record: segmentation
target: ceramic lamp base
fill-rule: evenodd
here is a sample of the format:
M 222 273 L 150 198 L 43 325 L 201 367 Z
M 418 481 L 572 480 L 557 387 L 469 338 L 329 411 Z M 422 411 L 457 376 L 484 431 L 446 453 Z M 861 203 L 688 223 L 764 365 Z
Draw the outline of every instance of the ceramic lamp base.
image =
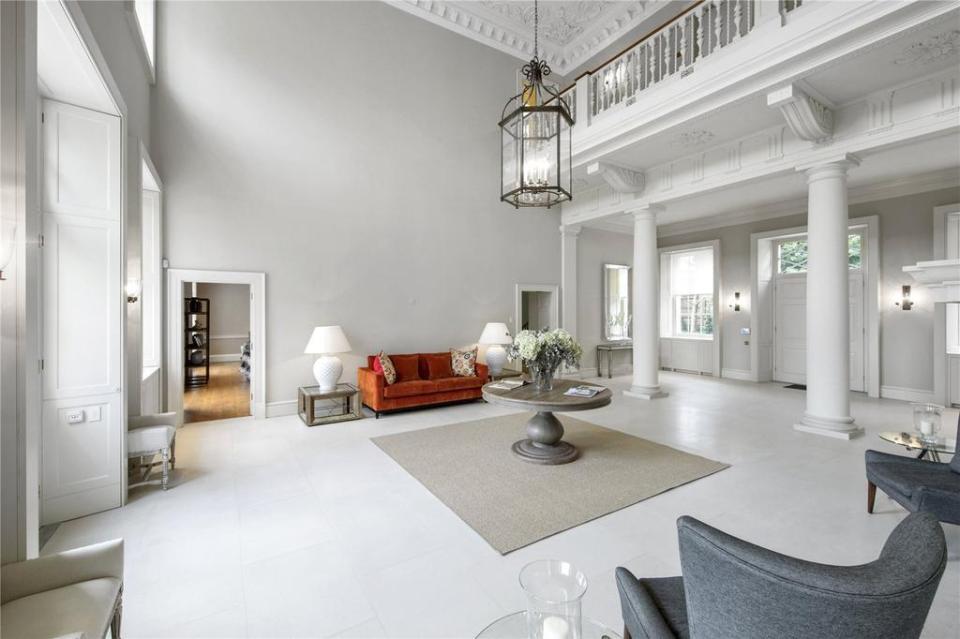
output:
M 485 356 L 486 363 L 489 368 L 490 375 L 497 375 L 501 374 L 507 361 L 507 355 L 506 351 L 502 345 L 497 344 L 488 346 Z
M 320 390 L 326 392 L 335 390 L 338 382 L 342 374 L 342 363 L 338 357 L 329 355 L 321 355 L 315 362 L 313 366 L 313 372 Z

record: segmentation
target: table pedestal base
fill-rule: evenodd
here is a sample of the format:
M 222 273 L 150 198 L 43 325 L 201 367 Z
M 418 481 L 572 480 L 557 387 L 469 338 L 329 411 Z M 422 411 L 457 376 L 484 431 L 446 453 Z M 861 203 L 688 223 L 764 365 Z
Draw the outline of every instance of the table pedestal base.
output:
M 548 465 L 557 465 L 571 462 L 578 458 L 580 452 L 574 445 L 561 440 L 564 433 L 562 424 L 553 413 L 546 411 L 536 413 L 528 422 L 526 429 L 528 438 L 515 442 L 512 446 L 513 453 L 526 462 Z

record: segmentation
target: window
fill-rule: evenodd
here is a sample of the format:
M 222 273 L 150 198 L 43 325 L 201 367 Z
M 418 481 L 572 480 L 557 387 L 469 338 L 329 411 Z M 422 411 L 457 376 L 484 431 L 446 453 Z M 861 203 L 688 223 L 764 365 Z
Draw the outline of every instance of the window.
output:
M 802 238 L 783 240 L 778 243 L 777 256 L 777 272 L 783 274 L 796 273 L 803 273 L 807 272 L 808 254 L 808 245 L 806 237 Z M 862 236 L 859 232 L 848 235 L 848 265 L 851 270 L 862 269 Z
M 712 339 L 714 332 L 714 248 L 698 248 L 694 249 L 663 253 L 661 257 L 661 334 L 665 337 L 680 337 L 706 339 Z
M 155 71 L 155 22 L 156 0 L 134 0 L 132 8 L 132 14 L 135 21 L 136 31 L 139 35 L 140 40 L 146 55 L 147 63 L 151 77 Z

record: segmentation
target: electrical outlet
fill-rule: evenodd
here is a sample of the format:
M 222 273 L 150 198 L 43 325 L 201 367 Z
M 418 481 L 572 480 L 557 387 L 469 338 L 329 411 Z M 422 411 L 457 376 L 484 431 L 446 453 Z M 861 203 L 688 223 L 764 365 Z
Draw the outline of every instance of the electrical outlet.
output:
M 66 413 L 65 416 L 68 424 L 73 424 L 82 423 L 84 420 L 84 413 L 83 409 L 78 409 Z
M 86 409 L 85 412 L 87 421 L 92 422 L 96 422 L 101 420 L 101 406 L 94 406 Z

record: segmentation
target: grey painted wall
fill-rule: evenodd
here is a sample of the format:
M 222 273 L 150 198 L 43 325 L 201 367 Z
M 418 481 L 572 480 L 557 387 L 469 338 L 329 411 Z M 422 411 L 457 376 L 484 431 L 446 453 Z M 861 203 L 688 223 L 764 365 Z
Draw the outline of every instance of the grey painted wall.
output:
M 577 267 L 578 303 L 577 326 L 577 337 L 583 348 L 582 368 L 594 368 L 596 364 L 596 344 L 603 342 L 602 309 L 603 304 L 602 265 L 606 263 L 624 264 L 631 265 L 633 261 L 633 236 L 589 228 L 583 228 L 578 240 Z M 630 364 L 630 353 L 618 352 L 614 354 L 615 364 Z
M 954 188 L 865 203 L 850 205 L 849 213 L 850 218 L 879 215 L 881 264 L 880 278 L 881 290 L 881 385 L 933 391 L 933 315 L 931 304 L 919 304 L 910 312 L 902 312 L 894 305 L 902 285 L 912 281 L 902 271 L 902 266 L 932 258 L 932 216 L 934 207 L 960 201 L 960 189 Z M 751 306 L 736 314 L 728 306 L 735 290 L 750 294 L 750 234 L 806 225 L 806 215 L 797 215 L 746 224 L 660 238 L 659 246 L 671 246 L 719 238 L 721 242 L 722 299 L 721 308 L 723 315 L 722 342 L 722 368 L 750 370 L 750 349 L 739 334 L 740 327 L 750 327 Z
M 499 202 L 499 115 L 513 89 L 518 60 L 381 3 L 164 2 L 158 12 L 158 81 L 154 97 L 155 159 L 165 183 L 166 253 L 173 267 L 266 272 L 267 402 L 295 399 L 297 386 L 311 382 L 312 357 L 302 352 L 314 325 L 341 324 L 355 350 L 342 358 L 348 381 L 367 353 L 439 350 L 476 341 L 486 321 L 512 322 L 516 282 L 559 283 L 560 258 L 559 211 L 516 211 Z
M 197 296 L 210 299 L 210 355 L 236 355 L 239 360 L 240 347 L 247 339 L 250 329 L 250 286 L 243 284 L 198 283 Z M 229 340 L 226 336 L 232 336 Z

